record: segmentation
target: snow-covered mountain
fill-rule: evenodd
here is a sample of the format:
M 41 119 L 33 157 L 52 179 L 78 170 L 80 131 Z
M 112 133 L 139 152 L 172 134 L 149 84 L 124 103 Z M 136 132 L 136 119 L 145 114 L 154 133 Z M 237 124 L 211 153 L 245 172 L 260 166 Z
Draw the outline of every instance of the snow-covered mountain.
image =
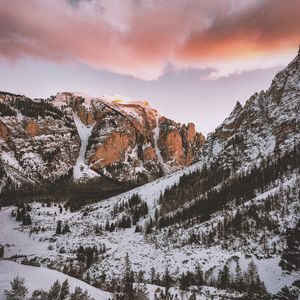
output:
M 182 299 L 270 299 L 272 293 L 274 299 L 299 299 L 300 289 L 300 204 L 299 200 L 300 190 L 299 164 L 300 150 L 300 51 L 297 56 L 287 67 L 277 74 L 268 90 L 254 95 L 242 106 L 238 102 L 230 115 L 208 138 L 203 146 L 198 162 L 122 194 L 86 206 L 76 211 L 69 209 L 69 203 L 33 203 L 28 207 L 22 205 L 18 208 L 5 208 L 0 214 L 4 229 L 0 233 L 0 239 L 4 245 L 4 256 L 26 264 L 36 264 L 57 270 L 82 279 L 104 290 L 116 293 L 123 290 L 127 279 L 137 282 L 166 287 L 173 286 L 173 295 L 182 293 Z M 70 95 L 60 95 L 56 105 L 62 110 L 77 111 L 76 125 L 89 124 L 93 127 L 86 151 L 91 161 L 97 161 L 97 150 L 93 146 L 96 141 L 101 141 L 105 132 L 97 131 L 97 116 L 73 108 L 72 104 L 64 105 Z M 154 153 L 159 161 L 159 149 L 165 164 L 166 156 L 161 147 L 154 149 L 162 143 L 156 139 L 165 128 L 160 125 L 158 134 L 154 121 L 153 134 Z M 96 107 L 106 105 L 106 100 L 83 102 L 89 107 L 95 105 L 95 110 L 106 111 Z M 118 114 L 129 108 L 117 103 L 110 102 L 109 106 Z M 99 122 L 110 123 L 110 115 Z M 25 224 L 17 223 L 14 216 Z M 12 230 L 17 225 L 18 231 Z M 164 168 L 171 166 L 168 162 Z
M 300 108 L 300 103 L 299 99 L 300 91 L 300 52 L 289 65 L 277 74 L 273 80 L 270 88 L 266 91 L 262 91 L 251 96 L 243 106 L 238 102 L 229 116 L 213 133 L 209 134 L 203 155 L 207 162 L 215 161 L 219 160 L 224 166 L 234 166 L 235 170 L 239 172 L 245 171 L 254 165 L 259 166 L 262 160 L 268 156 L 272 156 L 289 151 L 296 145 L 299 144 L 300 136 L 300 120 L 299 116 Z
M 60 93 L 48 99 L 30 99 L 26 97 L 2 92 L 0 96 L 0 186 L 3 191 L 15 190 L 31 186 L 33 190 L 41 186 L 93 178 L 111 179 L 115 182 L 136 186 L 154 179 L 191 164 L 198 159 L 204 140 L 204 136 L 196 132 L 194 124 L 182 125 L 162 116 L 145 101 L 137 101 L 129 100 L 119 96 L 109 96 L 94 98 L 78 93 Z

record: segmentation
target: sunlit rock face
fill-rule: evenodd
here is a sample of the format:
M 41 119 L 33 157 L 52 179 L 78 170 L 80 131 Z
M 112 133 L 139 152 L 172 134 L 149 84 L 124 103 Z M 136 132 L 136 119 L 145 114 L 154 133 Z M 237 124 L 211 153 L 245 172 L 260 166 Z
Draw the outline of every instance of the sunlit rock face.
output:
M 88 179 L 94 176 L 104 176 L 123 183 L 141 184 L 157 178 L 195 162 L 199 157 L 204 138 L 201 134 L 196 132 L 194 124 L 182 125 L 162 116 L 145 101 L 130 101 L 109 96 L 94 98 L 82 94 L 65 92 L 58 94 L 47 99 L 30 99 L 26 97 L 2 92 L 0 96 L 0 142 L 1 154 L 0 158 L 2 165 L 1 186 L 4 187 L 8 181 L 17 187 L 27 183 L 39 184 L 50 183 L 59 180 Z M 74 170 L 79 170 L 82 174 L 74 176 Z

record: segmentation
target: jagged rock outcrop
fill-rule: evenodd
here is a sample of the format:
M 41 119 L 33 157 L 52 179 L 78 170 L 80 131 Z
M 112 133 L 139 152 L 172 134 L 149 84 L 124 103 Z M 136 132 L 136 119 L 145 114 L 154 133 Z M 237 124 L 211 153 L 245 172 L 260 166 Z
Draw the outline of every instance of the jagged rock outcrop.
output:
M 249 98 L 243 107 L 238 101 L 230 115 L 213 133 L 209 134 L 203 151 L 203 156 L 207 162 L 218 161 L 225 166 L 241 171 L 247 171 L 248 168 L 254 165 L 258 166 L 263 159 L 270 155 L 272 155 L 290 150 L 300 141 L 300 119 L 299 115 L 300 109 L 300 52 L 295 59 L 285 68 L 276 75 L 269 89 L 255 94 Z
M 72 93 L 60 93 L 45 100 L 41 99 L 30 99 L 26 97 L 2 92 L 0 96 L 0 158 L 3 170 L 1 187 L 5 187 L 8 181 L 17 187 L 28 183 L 41 184 L 54 182 L 58 180 L 72 180 L 74 172 L 78 172 L 74 178 L 101 176 L 125 183 L 136 184 L 144 183 L 197 161 L 201 148 L 204 142 L 204 137 L 195 131 L 195 126 L 191 123 L 186 126 L 182 125 L 163 117 L 145 101 L 123 101 L 119 99 L 103 97 L 93 98 L 85 95 Z
M 0 180 L 0 184 L 1 188 L 17 188 L 23 185 L 51 183 L 63 179 L 72 177 L 72 169 L 78 155 L 80 147 L 80 140 L 75 125 L 70 117 L 62 113 L 50 104 L 42 101 L 35 101 L 22 96 L 5 93 L 0 93 L 0 162 L 3 170 Z
M 60 107 L 71 107 L 85 125 L 93 126 L 85 157 L 86 162 L 89 168 L 101 175 L 123 182 L 143 183 L 152 180 L 177 169 L 190 164 L 198 159 L 204 140 L 203 134 L 196 133 L 194 124 L 182 125 L 177 123 L 162 116 L 145 101 L 125 101 L 121 99 L 102 97 L 94 98 L 68 93 L 60 93 L 53 99 L 54 103 L 59 103 Z

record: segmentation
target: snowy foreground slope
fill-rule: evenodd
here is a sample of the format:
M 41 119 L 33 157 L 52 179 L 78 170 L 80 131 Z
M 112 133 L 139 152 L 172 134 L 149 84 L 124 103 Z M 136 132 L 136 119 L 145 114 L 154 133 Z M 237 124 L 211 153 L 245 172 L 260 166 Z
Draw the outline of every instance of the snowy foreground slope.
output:
M 124 270 L 124 258 L 128 252 L 132 264 L 132 268 L 136 273 L 140 270 L 145 271 L 145 278 L 150 279 L 151 266 L 162 275 L 167 266 L 173 276 L 179 276 L 179 273 L 194 270 L 196 264 L 200 264 L 204 272 L 217 272 L 226 262 L 234 268 L 234 263 L 237 257 L 243 271 L 246 271 L 247 266 L 251 260 L 255 261 L 260 276 L 269 292 L 274 293 L 278 292 L 283 286 L 292 284 L 300 276 L 299 272 L 286 273 L 279 266 L 280 257 L 276 255 L 266 258 L 251 255 L 251 251 L 238 251 L 222 249 L 221 245 L 216 244 L 210 247 L 203 245 L 186 244 L 186 240 L 190 235 L 191 231 L 204 232 L 224 216 L 218 214 L 210 221 L 187 229 L 179 228 L 172 238 L 168 238 L 168 230 L 163 230 L 158 233 L 145 236 L 141 233 L 135 233 L 134 228 L 120 229 L 110 232 L 103 230 L 99 233 L 95 233 L 95 226 L 104 227 L 107 220 L 113 220 L 111 212 L 115 204 L 129 198 L 132 193 L 140 192 L 143 199 L 147 201 L 150 207 L 149 214 L 153 214 L 154 199 L 159 195 L 159 191 L 162 182 L 156 181 L 147 185 L 145 189 L 137 188 L 137 189 L 101 202 L 81 211 L 72 213 L 65 210 L 60 214 L 57 206 L 45 207 L 40 203 L 33 203 L 31 214 L 33 222 L 32 228 L 43 227 L 47 230 L 30 234 L 30 227 L 21 227 L 10 215 L 13 207 L 4 208 L 0 213 L 1 226 L 0 233 L 0 241 L 11 245 L 5 248 L 5 257 L 9 258 L 16 254 L 22 256 L 14 258 L 19 262 L 23 260 L 25 254 L 28 260 L 33 259 L 39 261 L 42 265 L 62 271 L 64 266 L 68 266 L 71 260 L 76 261 L 76 250 L 79 246 L 90 247 L 105 245 L 106 251 L 90 269 L 82 274 L 82 278 L 88 277 L 98 279 L 104 271 L 109 279 L 120 277 Z M 55 232 L 58 219 L 64 223 L 68 222 L 71 232 L 64 235 L 56 235 Z M 289 189 L 297 184 L 297 175 L 293 174 L 281 185 L 281 189 Z M 268 195 L 276 193 L 278 187 L 254 198 L 251 202 L 259 203 L 264 200 Z M 178 174 L 163 182 L 171 184 L 178 179 Z M 259 249 L 257 242 L 253 241 L 252 247 Z M 282 222 L 294 223 L 293 218 Z M 293 210 L 293 203 L 289 209 Z
M 71 277 L 59 272 L 45 268 L 22 265 L 11 261 L 0 260 L 0 300 L 5 300 L 4 291 L 5 289 L 10 290 L 10 281 L 16 276 L 18 276 L 25 279 L 25 284 L 28 289 L 30 295 L 34 290 L 41 289 L 49 289 L 57 279 L 61 282 L 68 280 L 70 287 L 70 292 L 74 291 L 75 287 L 80 286 L 83 290 L 87 290 L 90 296 L 98 300 L 106 300 L 111 298 L 111 294 L 100 290 L 75 278 Z

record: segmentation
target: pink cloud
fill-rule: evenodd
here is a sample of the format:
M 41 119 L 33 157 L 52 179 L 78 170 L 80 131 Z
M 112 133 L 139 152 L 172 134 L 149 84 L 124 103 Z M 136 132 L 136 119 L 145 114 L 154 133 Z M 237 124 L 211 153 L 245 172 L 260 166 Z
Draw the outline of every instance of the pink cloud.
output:
M 296 0 L 281 1 L 277 0 L 253 1 L 237 0 L 176 0 L 170 1 L 148 0 L 109 1 L 101 0 L 90 1 L 82 0 L 75 6 L 66 0 L 41 1 L 37 0 L 0 1 L 0 57 L 14 61 L 27 57 L 39 58 L 62 63 L 83 63 L 95 68 L 103 69 L 122 74 L 126 74 L 146 79 L 155 79 L 163 73 L 167 65 L 172 65 L 176 68 L 212 68 L 221 76 L 237 71 L 237 63 L 240 71 L 257 68 L 257 62 L 268 57 L 268 66 L 280 63 L 279 56 L 296 47 L 299 43 L 300 31 L 300 2 Z

